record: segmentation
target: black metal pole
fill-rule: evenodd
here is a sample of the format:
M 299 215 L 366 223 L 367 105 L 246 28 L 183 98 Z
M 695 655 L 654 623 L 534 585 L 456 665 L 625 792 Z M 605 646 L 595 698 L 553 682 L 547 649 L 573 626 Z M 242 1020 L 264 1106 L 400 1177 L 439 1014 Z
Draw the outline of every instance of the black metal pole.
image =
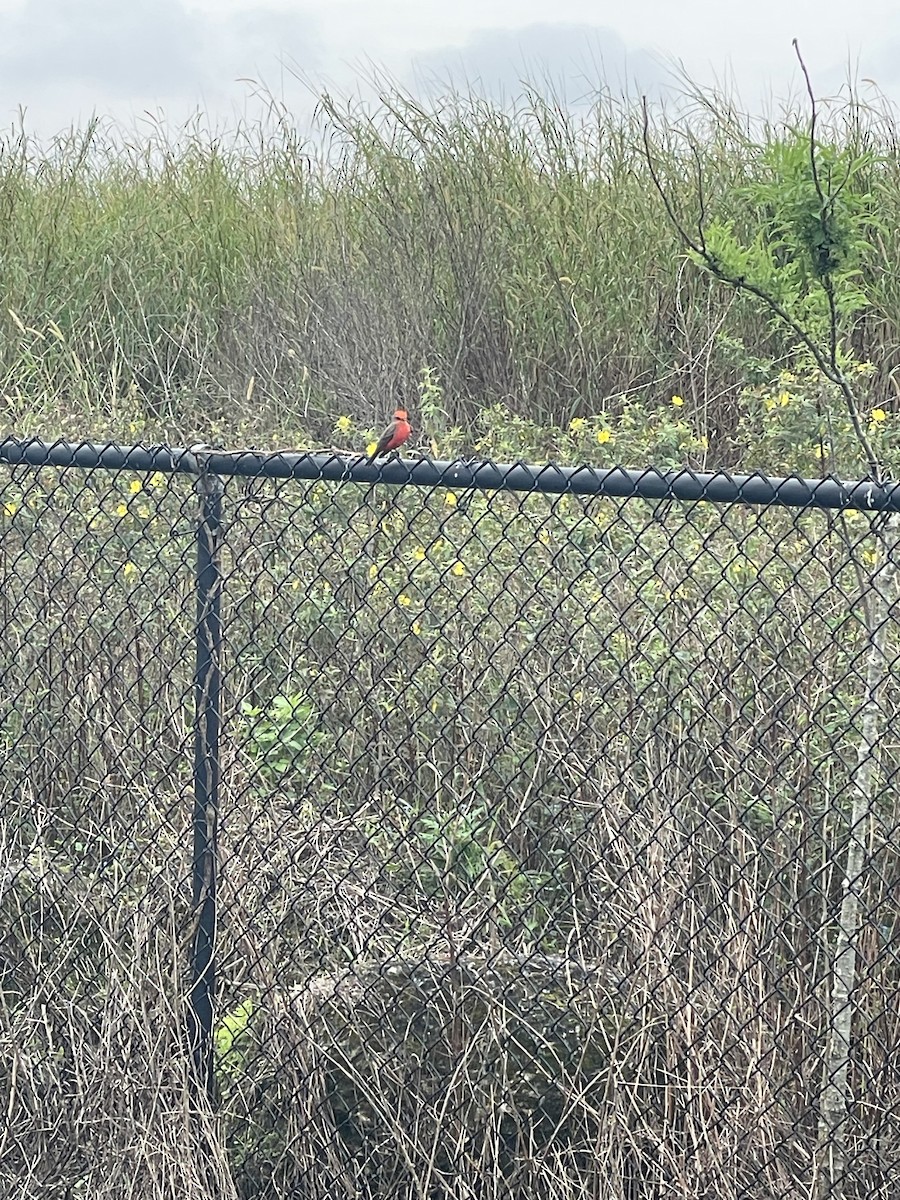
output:
M 220 772 L 219 752 L 222 636 L 221 623 L 222 568 L 221 564 L 223 480 L 202 470 L 196 484 L 201 503 L 196 545 L 196 656 L 195 679 L 193 850 L 192 868 L 194 928 L 191 963 L 191 987 L 189 999 L 188 1030 L 195 1071 L 195 1086 L 212 1100 L 214 1088 L 213 1057 L 213 1026 L 216 989 L 216 904 L 217 830 Z
M 497 489 L 535 493 L 695 501 L 822 509 L 857 509 L 863 511 L 900 511 L 900 479 L 879 484 L 869 480 L 810 479 L 695 471 L 688 468 L 663 471 L 653 468 L 636 469 L 474 461 L 391 460 L 370 465 L 363 456 L 324 452 L 206 450 L 204 457 L 206 471 L 221 476 L 354 482 L 368 485 L 374 482 L 463 489 Z M 197 457 L 192 449 L 57 442 L 8 438 L 0 440 L 0 462 L 12 465 L 53 466 L 98 469 L 173 472 L 197 470 Z

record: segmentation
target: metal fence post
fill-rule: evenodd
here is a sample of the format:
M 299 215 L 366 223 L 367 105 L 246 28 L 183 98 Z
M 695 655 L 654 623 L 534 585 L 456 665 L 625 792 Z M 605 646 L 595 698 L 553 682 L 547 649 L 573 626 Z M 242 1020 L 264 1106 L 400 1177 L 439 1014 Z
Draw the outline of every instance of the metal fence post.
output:
M 218 476 L 208 474 L 201 465 L 196 487 L 200 499 L 196 546 L 196 653 L 195 680 L 193 850 L 192 870 L 194 929 L 191 956 L 191 986 L 189 998 L 188 1030 L 195 1071 L 195 1087 L 212 1099 L 214 1088 L 213 1057 L 213 1022 L 216 987 L 216 915 L 217 831 L 220 773 L 219 753 L 222 633 L 221 628 L 222 569 L 221 565 L 223 482 Z

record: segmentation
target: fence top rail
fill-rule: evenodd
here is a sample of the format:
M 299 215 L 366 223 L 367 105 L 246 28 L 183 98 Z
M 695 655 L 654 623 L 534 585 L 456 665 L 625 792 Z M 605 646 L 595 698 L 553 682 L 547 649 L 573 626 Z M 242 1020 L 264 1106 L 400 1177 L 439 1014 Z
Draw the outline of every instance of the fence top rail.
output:
M 571 466 L 555 464 L 499 463 L 487 460 L 436 461 L 429 458 L 392 459 L 370 465 L 363 455 L 302 451 L 228 450 L 197 446 L 188 448 L 7 438 L 0 441 L 0 463 L 26 466 L 175 473 L 342 482 L 507 491 L 660 500 L 670 499 L 780 507 L 900 512 L 900 480 L 880 484 L 870 480 L 843 481 L 833 476 L 810 480 L 797 476 L 771 477 L 761 473 L 738 474 L 677 469 Z

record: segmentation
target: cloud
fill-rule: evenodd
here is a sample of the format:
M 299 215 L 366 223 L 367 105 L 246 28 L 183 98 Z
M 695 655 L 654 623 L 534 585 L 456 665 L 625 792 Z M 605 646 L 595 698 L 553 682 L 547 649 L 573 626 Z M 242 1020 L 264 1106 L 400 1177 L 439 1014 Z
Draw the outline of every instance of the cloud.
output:
M 317 39 L 312 21 L 304 15 L 257 8 L 214 14 L 191 11 L 179 0 L 157 0 L 151 5 L 109 0 L 29 0 L 17 10 L 0 14 L 0 90 L 5 101 L 14 92 L 58 91 L 68 85 L 96 90 L 109 98 L 157 97 L 164 99 L 198 95 L 202 88 L 229 85 L 233 79 L 274 63 L 282 53 L 308 67 L 315 64 Z
M 177 0 L 159 0 L 152 6 L 122 4 L 116 0 L 86 0 L 74 6 L 67 0 L 28 0 L 24 7 L 0 18 L 0 75 L 5 93 L 14 87 L 55 88 L 67 82 L 98 85 L 111 95 L 182 91 L 198 73 L 199 24 Z
M 310 17 L 302 13 L 258 7 L 235 11 L 209 22 L 206 39 L 208 71 L 222 81 L 222 74 L 232 78 L 262 75 L 267 76 L 280 61 L 307 72 L 317 68 L 321 61 L 321 45 L 317 27 Z
M 645 48 L 630 49 L 613 29 L 585 24 L 534 24 L 522 28 L 484 30 L 475 34 L 460 48 L 445 47 L 416 55 L 412 63 L 416 81 L 430 93 L 442 86 L 476 91 L 493 98 L 509 98 L 521 93 L 524 80 L 538 86 L 547 83 L 555 94 L 573 104 L 583 95 L 604 87 L 616 93 L 659 93 L 671 80 L 671 72 Z

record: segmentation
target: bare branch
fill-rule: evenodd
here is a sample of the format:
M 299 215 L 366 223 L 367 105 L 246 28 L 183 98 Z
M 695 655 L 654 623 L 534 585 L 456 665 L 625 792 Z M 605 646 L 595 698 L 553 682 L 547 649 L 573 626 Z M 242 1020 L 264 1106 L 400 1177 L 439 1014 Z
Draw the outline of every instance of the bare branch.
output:
M 789 311 L 766 289 L 743 276 L 728 271 L 716 255 L 709 250 L 703 229 L 705 198 L 701 190 L 701 212 L 698 222 L 700 240 L 691 235 L 676 211 L 657 168 L 650 136 L 648 103 L 642 97 L 642 138 L 649 174 L 673 227 L 684 245 L 697 256 L 711 275 L 732 289 L 753 295 L 763 303 L 798 340 L 810 354 L 823 376 L 838 388 L 845 402 L 855 435 L 865 457 L 870 476 L 879 483 L 883 475 L 882 467 L 860 419 L 858 406 L 854 392 L 838 361 L 838 317 L 832 282 L 825 276 L 822 280 L 829 309 L 829 338 L 827 354 L 819 343 Z M 825 204 L 817 169 L 815 175 L 817 193 Z M 814 119 L 811 125 L 811 152 L 814 160 Z M 808 80 L 805 66 L 801 60 L 801 65 Z
M 826 199 L 821 184 L 818 172 L 818 166 L 815 149 L 815 138 L 817 118 L 817 103 L 808 70 L 800 50 L 798 40 L 794 37 L 792 44 L 805 80 L 807 92 L 810 104 L 810 159 L 812 178 L 816 191 L 821 203 L 825 207 Z
M 642 99 L 642 136 L 646 160 L 653 184 L 662 201 L 670 221 L 681 239 L 691 250 L 707 259 L 711 259 L 705 249 L 705 243 L 697 243 L 692 239 L 675 211 L 658 173 L 650 142 L 649 121 L 649 114 L 646 95 Z
M 698 197 L 698 208 L 697 227 L 702 249 L 706 252 L 705 232 L 704 231 L 706 219 L 706 201 L 704 187 L 704 179 L 701 159 L 696 145 L 692 143 L 691 148 L 696 167 L 696 173 Z

